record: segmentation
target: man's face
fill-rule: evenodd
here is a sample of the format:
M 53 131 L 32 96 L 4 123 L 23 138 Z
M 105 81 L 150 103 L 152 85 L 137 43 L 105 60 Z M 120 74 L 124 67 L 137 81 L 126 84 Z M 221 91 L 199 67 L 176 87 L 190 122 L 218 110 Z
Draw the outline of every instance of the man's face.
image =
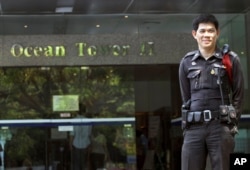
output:
M 202 49 L 206 50 L 213 49 L 215 48 L 217 39 L 219 35 L 219 31 L 215 28 L 214 24 L 210 23 L 200 23 L 198 28 L 197 31 L 193 30 L 192 33 L 193 36 L 197 41 L 199 48 Z

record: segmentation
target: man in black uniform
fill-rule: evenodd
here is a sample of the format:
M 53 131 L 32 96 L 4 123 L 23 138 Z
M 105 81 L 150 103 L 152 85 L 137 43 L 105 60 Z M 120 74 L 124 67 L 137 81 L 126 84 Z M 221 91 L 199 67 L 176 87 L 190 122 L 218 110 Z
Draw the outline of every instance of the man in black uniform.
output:
M 179 78 L 182 98 L 183 102 L 182 111 L 182 120 L 184 140 L 182 148 L 182 170 L 204 170 L 206 166 L 206 159 L 208 154 L 211 162 L 211 166 L 213 170 L 229 170 L 229 158 L 234 149 L 234 136 L 237 130 L 238 121 L 240 117 L 241 107 L 243 101 L 244 85 L 243 76 L 239 59 L 236 53 L 229 50 L 227 45 L 224 50 L 220 50 L 216 45 L 219 34 L 219 24 L 214 15 L 208 14 L 201 14 L 193 20 L 193 29 L 192 34 L 198 45 L 198 50 L 187 53 L 181 61 L 179 68 Z M 224 55 L 229 55 L 229 65 L 224 64 L 223 59 Z M 230 71 L 232 75 L 231 77 L 229 71 Z

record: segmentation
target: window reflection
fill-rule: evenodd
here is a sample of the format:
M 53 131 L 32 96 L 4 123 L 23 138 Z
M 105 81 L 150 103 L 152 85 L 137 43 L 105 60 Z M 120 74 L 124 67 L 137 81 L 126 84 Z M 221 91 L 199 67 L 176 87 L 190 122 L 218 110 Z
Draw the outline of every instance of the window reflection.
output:
M 134 95 L 133 74 L 129 74 L 132 70 L 122 68 L 106 67 L 90 67 L 86 69 L 82 67 L 59 67 L 43 69 L 45 68 L 4 68 L 0 70 L 1 80 L 0 92 L 1 96 L 0 102 L 1 102 L 4 108 L 0 112 L 5 112 L 1 114 L 1 119 L 15 119 L 60 118 L 60 113 L 75 111 L 73 106 L 73 110 L 69 109 L 75 102 L 70 104 L 68 102 L 74 101 L 71 97 L 69 101 L 61 105 L 61 110 L 53 110 L 53 98 L 56 96 L 78 96 L 79 103 L 85 105 L 88 110 L 92 115 L 92 117 L 129 117 L 134 115 Z M 70 118 L 73 115 L 69 115 Z
M 135 169 L 136 165 L 134 114 L 135 103 L 134 100 L 134 90 L 132 69 L 119 67 L 43 67 L 41 68 L 3 68 L 0 70 L 1 80 L 0 92 L 1 96 L 0 103 L 4 109 L 0 109 L 1 122 L 7 126 L 2 126 L 0 141 L 3 147 L 2 154 L 0 154 L 2 161 L 2 166 L 6 169 L 73 169 L 78 157 L 76 157 L 77 152 L 75 148 L 85 148 L 86 158 L 85 166 L 90 170 L 92 169 L 109 167 L 118 168 Z M 80 163 L 83 164 L 82 155 L 80 155 Z M 79 135 L 75 141 L 73 138 L 76 134 Z M 89 134 L 86 138 L 83 134 Z M 103 150 L 101 146 L 105 146 Z M 102 164 L 99 160 L 103 160 Z M 102 155 L 105 149 L 104 156 Z
M 3 149 L 4 155 L 3 159 L 6 169 L 20 169 L 24 168 L 31 169 L 73 169 L 76 158 L 74 154 L 78 154 L 72 148 L 71 137 L 75 128 L 82 129 L 77 133 L 85 132 L 81 130 L 91 126 L 91 133 L 89 133 L 88 140 L 82 137 L 77 139 L 79 141 L 84 140 L 88 147 L 85 151 L 86 155 L 85 167 L 89 170 L 99 168 L 112 168 L 131 169 L 136 169 L 136 162 L 135 130 L 134 123 L 128 123 L 124 124 L 120 123 L 115 125 L 94 124 L 90 125 L 84 124 L 72 126 L 54 127 L 40 128 L 42 127 L 12 127 L 9 129 L 12 134 L 12 138 L 6 141 Z M 76 143 L 76 147 L 81 145 L 81 143 Z M 100 162 L 101 159 L 104 162 Z M 83 161 L 79 162 L 83 164 Z M 85 133 L 79 134 L 84 135 Z

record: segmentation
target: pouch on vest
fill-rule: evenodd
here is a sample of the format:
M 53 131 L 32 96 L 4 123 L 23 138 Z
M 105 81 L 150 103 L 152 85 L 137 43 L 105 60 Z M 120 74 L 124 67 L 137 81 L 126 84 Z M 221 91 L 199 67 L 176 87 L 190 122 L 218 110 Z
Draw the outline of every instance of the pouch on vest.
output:
M 194 119 L 194 112 L 189 112 L 187 116 L 187 122 L 192 123 Z
M 193 68 L 189 68 L 187 78 L 191 79 L 190 80 L 190 83 L 191 87 L 196 88 L 194 89 L 198 89 L 199 87 L 199 79 L 201 71 L 200 67 L 191 67 Z
M 194 112 L 194 121 L 197 122 L 201 122 L 201 114 L 202 116 L 201 112 Z

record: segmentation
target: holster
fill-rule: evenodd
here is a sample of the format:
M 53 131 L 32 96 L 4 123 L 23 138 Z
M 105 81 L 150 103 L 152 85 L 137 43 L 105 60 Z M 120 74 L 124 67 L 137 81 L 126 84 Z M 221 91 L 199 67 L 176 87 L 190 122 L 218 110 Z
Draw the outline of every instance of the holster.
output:
M 189 118 L 187 118 L 189 110 L 181 108 L 183 109 L 181 109 L 182 115 L 182 128 L 183 130 L 188 127 L 188 124 L 187 119 Z
M 188 125 L 187 118 L 191 102 L 190 98 L 188 101 L 183 104 L 181 108 L 182 116 L 182 128 L 183 130 L 188 127 Z

